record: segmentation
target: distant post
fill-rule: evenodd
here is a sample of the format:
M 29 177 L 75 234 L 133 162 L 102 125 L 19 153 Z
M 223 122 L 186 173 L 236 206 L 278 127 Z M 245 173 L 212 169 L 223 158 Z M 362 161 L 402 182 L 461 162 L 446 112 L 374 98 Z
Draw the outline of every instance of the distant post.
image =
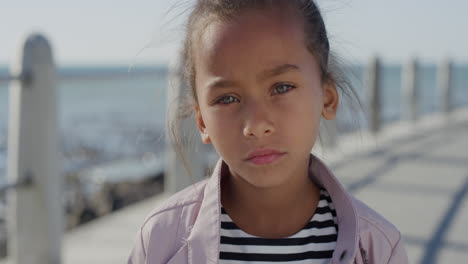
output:
M 438 88 L 440 96 L 440 109 L 443 113 L 447 114 L 452 111 L 451 93 L 452 87 L 452 64 L 450 60 L 446 59 L 440 62 L 438 69 Z
M 173 124 L 174 131 L 169 126 L 169 133 L 176 132 L 172 135 L 180 141 L 175 146 L 171 141 L 171 136 L 168 134 L 166 138 L 164 185 L 164 192 L 174 193 L 181 190 L 190 185 L 200 180 L 204 177 L 207 156 L 203 151 L 201 139 L 194 119 L 193 114 L 187 113 L 187 117 Z M 168 86 L 168 96 L 167 101 L 168 113 L 167 117 L 171 120 L 178 118 L 178 110 L 186 102 L 187 92 L 187 88 L 184 83 L 180 82 L 179 75 L 183 69 L 176 67 L 171 67 Z
M 381 94 L 380 84 L 381 68 L 380 61 L 378 57 L 373 57 L 370 62 L 368 67 L 367 78 L 368 98 L 369 124 L 369 128 L 371 132 L 376 133 L 381 129 L 381 97 L 380 92 Z
M 416 121 L 419 117 L 418 108 L 419 110 L 419 97 L 417 77 L 418 67 L 417 61 L 413 58 L 406 64 L 404 66 L 402 70 L 402 95 L 401 99 L 402 113 L 402 118 L 410 121 Z
M 336 119 L 331 120 L 327 120 L 323 118 L 320 125 L 319 129 L 320 133 L 320 139 L 322 144 L 324 148 L 332 148 L 336 147 L 338 139 L 337 124 Z
M 20 55 L 12 69 L 13 76 L 21 76 L 21 80 L 12 81 L 10 93 L 10 105 L 8 151 L 8 180 L 12 182 L 22 182 L 26 176 L 32 179 L 32 185 L 11 190 L 7 193 L 8 205 L 7 223 L 8 241 L 8 255 L 14 264 L 61 264 L 61 241 L 63 229 L 62 178 L 60 174 L 61 166 L 58 143 L 59 139 L 57 120 L 56 72 L 51 47 L 47 39 L 40 35 L 31 35 L 26 39 L 21 48 Z

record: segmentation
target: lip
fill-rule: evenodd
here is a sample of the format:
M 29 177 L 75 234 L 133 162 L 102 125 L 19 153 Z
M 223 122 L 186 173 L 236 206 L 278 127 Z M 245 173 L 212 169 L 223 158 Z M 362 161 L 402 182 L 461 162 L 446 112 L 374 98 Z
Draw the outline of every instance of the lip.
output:
M 285 153 L 274 149 L 260 149 L 249 153 L 247 158 L 246 160 L 253 163 L 257 165 L 269 164 L 272 163 L 282 157 Z

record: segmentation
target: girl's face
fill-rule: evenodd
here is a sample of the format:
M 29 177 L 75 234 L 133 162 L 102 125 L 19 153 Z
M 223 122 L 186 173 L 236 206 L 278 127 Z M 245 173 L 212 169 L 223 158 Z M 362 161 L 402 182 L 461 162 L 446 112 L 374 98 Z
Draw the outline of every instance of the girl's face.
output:
M 204 144 L 212 143 L 219 154 L 229 167 L 232 175 L 256 187 L 267 188 L 284 184 L 294 175 L 306 173 L 311 150 L 316 140 L 321 116 L 327 119 L 333 119 L 337 110 L 338 98 L 335 85 L 322 83 L 320 70 L 315 58 L 306 48 L 302 24 L 295 14 L 279 10 L 257 11 L 245 12 L 233 20 L 210 23 L 199 35 L 195 35 L 193 48 L 196 77 L 195 81 L 198 104 L 195 108 L 197 122 Z M 284 153 L 272 162 L 265 164 L 257 164 L 247 158 L 254 150 L 271 149 Z

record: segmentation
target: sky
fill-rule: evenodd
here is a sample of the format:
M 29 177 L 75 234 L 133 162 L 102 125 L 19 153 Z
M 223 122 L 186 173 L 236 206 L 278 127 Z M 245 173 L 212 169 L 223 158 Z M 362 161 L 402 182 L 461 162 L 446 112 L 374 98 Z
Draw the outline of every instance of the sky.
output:
M 62 0 L 0 0 L 0 64 L 8 64 L 15 60 L 21 42 L 29 32 L 40 32 L 46 35 L 53 45 L 55 59 L 61 64 L 158 64 L 174 61 L 183 33 L 183 22 L 188 14 L 183 11 L 189 8 L 193 0 L 82 0 L 78 1 Z M 323 13 L 333 49 L 349 62 L 364 63 L 376 54 L 389 63 L 400 63 L 413 57 L 429 62 L 436 62 L 446 57 L 462 63 L 468 62 L 468 17 L 465 13 L 468 9 L 468 1 L 464 0 L 439 1 L 430 0 L 318 0 Z

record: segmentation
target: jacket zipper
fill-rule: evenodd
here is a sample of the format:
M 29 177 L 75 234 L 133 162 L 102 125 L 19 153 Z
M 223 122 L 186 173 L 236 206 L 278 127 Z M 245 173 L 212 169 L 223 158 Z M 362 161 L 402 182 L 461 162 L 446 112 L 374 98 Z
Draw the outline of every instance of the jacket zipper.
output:
M 361 247 L 360 246 L 361 253 L 363 260 L 364 264 L 369 264 L 368 258 L 366 250 L 365 250 Z

